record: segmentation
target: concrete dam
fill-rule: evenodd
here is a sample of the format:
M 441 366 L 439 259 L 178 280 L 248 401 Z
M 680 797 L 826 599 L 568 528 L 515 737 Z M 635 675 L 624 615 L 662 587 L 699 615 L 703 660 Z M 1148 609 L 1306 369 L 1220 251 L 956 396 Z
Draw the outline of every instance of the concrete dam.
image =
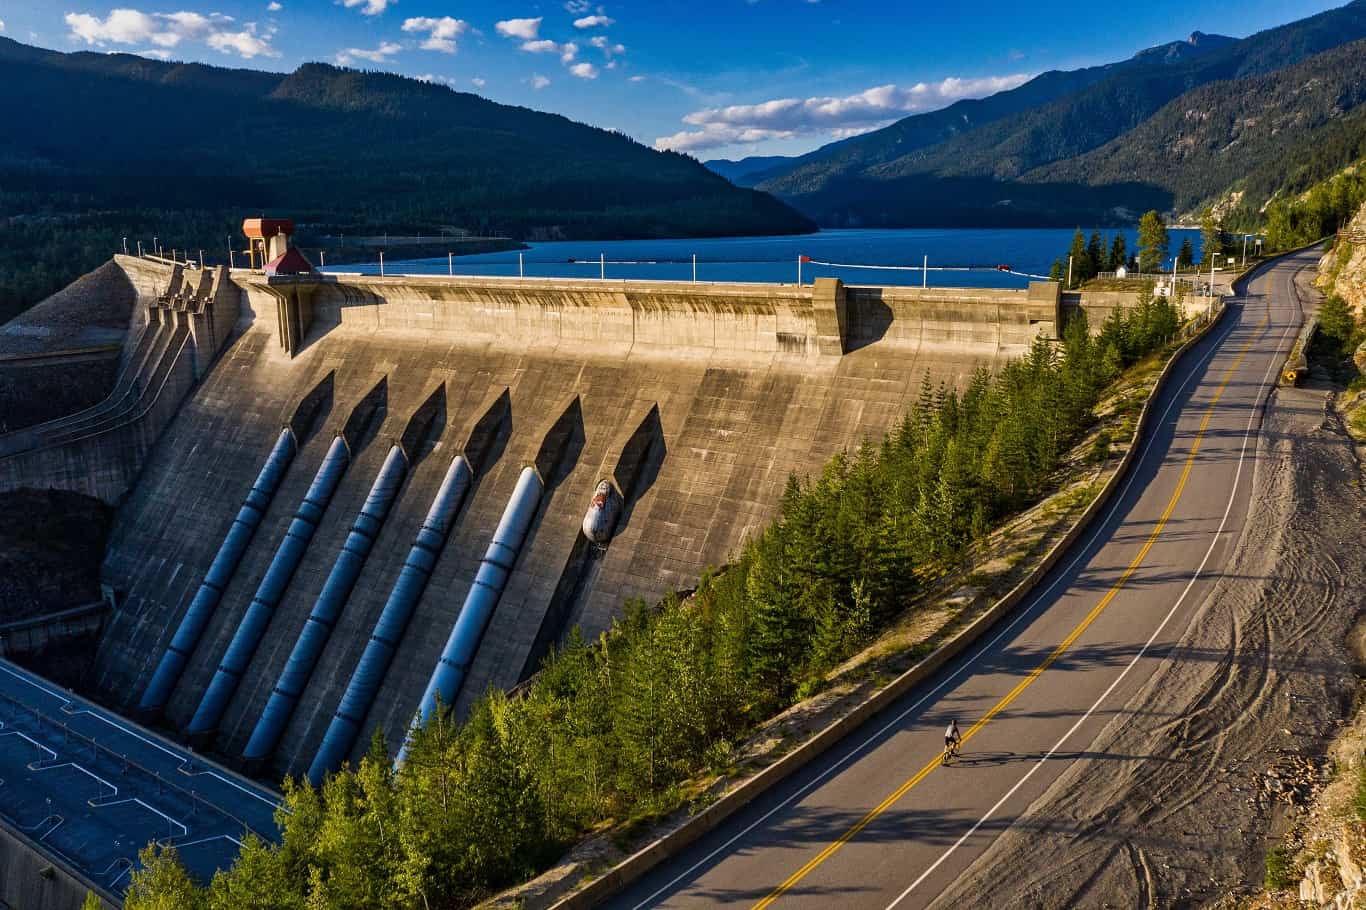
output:
M 101 578 L 113 602 L 90 677 L 93 696 L 264 778 L 323 771 L 362 752 L 376 726 L 398 747 L 415 714 L 440 700 L 461 712 L 487 688 L 517 685 L 574 625 L 591 638 L 609 627 L 627 599 L 690 589 L 706 566 L 721 565 L 772 518 L 789 475 L 816 472 L 831 455 L 886 432 L 918 396 L 924 379 L 962 385 L 974 369 L 1023 354 L 1037 337 L 1056 338 L 1065 301 L 1053 282 L 1010 290 L 846 286 L 832 278 L 807 286 L 328 274 L 192 268 L 159 260 L 117 256 L 139 299 L 110 398 L 87 411 L 0 437 L 0 488 L 51 487 L 87 492 L 118 506 Z

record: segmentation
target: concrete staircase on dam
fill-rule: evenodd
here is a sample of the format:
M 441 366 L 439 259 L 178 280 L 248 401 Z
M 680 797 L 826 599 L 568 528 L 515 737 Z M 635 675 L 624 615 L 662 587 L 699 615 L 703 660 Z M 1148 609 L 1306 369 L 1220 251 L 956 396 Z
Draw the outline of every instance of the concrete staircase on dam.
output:
M 95 676 L 100 697 L 120 709 L 136 707 L 284 426 L 298 447 L 169 695 L 160 722 L 183 731 L 194 716 L 334 439 L 363 409 L 369 415 L 348 439 L 349 462 L 207 742 L 231 760 L 241 756 L 390 451 L 425 405 L 438 411 L 418 439 L 403 446 L 408 469 L 263 773 L 303 772 L 316 752 L 454 455 L 465 454 L 474 479 L 362 726 L 353 756 L 376 726 L 397 744 L 418 705 L 525 464 L 535 464 L 546 489 L 455 701 L 459 712 L 489 686 L 511 687 L 535 667 L 538 656 L 574 623 L 591 636 L 608 627 L 626 599 L 691 588 L 703 567 L 723 563 L 772 517 L 789 474 L 816 471 L 830 455 L 887 431 L 919 393 L 923 378 L 962 385 L 974 370 L 1023 353 L 1037 337 L 1055 337 L 1059 318 L 1058 286 L 1040 283 L 1026 291 L 848 287 L 829 279 L 810 286 L 343 276 L 274 279 L 240 269 L 230 276 L 249 321 L 186 398 L 119 508 L 103 571 L 118 600 L 100 645 Z M 606 545 L 590 545 L 579 526 L 599 483 L 606 478 L 623 497 L 622 516 Z
M 89 409 L 0 436 L 0 490 L 30 487 L 77 491 L 115 504 L 127 492 L 161 433 L 175 416 L 186 395 L 211 364 L 238 319 L 241 296 L 224 269 L 196 270 L 129 257 L 115 258 L 138 290 L 139 319 L 125 342 L 120 368 L 110 395 Z

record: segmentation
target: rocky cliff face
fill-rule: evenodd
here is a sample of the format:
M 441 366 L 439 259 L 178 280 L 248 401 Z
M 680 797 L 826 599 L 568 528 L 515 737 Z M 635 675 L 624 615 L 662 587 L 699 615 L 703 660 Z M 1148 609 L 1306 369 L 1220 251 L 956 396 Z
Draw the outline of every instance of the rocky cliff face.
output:
M 1338 295 L 1345 299 L 1360 318 L 1366 299 L 1366 206 L 1363 206 L 1344 230 L 1338 243 L 1320 261 L 1318 285 L 1327 293 Z

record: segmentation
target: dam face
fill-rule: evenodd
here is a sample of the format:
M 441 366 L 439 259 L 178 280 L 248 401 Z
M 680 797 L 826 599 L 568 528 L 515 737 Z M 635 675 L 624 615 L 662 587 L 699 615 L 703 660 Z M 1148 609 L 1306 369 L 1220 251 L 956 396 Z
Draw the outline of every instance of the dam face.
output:
M 1056 337 L 1060 300 L 1054 283 L 1019 291 L 851 287 L 824 278 L 812 286 L 357 276 L 272 277 L 238 269 L 202 286 L 220 313 L 239 317 L 190 363 L 174 415 L 135 433 L 147 445 L 130 456 L 122 444 L 127 427 L 78 440 L 57 484 L 79 484 L 79 466 L 100 473 L 101 452 L 118 452 L 118 475 L 96 491 L 120 505 L 102 573 L 117 602 L 103 635 L 93 676 L 97 696 L 116 709 L 157 713 L 163 725 L 270 777 L 307 771 L 330 726 L 351 729 L 352 740 L 329 738 L 329 749 L 356 756 L 376 726 L 397 746 L 445 655 L 442 698 L 461 712 L 488 687 L 513 687 L 574 624 L 590 638 L 608 628 L 626 600 L 692 588 L 704 567 L 722 564 L 774 516 L 788 475 L 816 472 L 827 458 L 888 430 L 918 396 L 924 378 L 962 385 L 974 369 L 1022 354 L 1037 337 Z M 119 256 L 150 309 L 183 277 L 168 267 Z M 14 455 L 4 483 L 41 483 L 41 468 Z M 144 333 L 128 341 L 124 365 L 153 362 Z M 184 327 L 165 337 L 183 350 Z

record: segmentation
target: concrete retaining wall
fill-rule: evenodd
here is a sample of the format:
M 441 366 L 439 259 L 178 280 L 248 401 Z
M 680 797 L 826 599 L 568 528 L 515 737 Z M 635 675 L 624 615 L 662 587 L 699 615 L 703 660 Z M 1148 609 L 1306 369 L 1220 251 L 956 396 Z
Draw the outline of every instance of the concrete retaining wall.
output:
M 0 905 L 18 910 L 80 910 L 88 892 L 94 891 L 108 910 L 115 910 L 119 905 L 109 894 L 102 892 L 69 868 L 68 864 L 48 855 L 41 846 L 25 837 L 0 818 Z

